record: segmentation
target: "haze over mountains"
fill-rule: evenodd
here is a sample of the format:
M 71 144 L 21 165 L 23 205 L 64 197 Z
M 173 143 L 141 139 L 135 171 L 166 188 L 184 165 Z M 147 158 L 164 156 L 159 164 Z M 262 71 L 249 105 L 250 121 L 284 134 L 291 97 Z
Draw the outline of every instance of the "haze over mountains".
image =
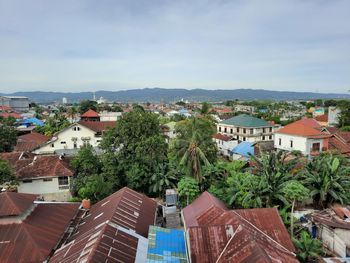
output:
M 350 94 L 324 93 L 303 92 L 281 91 L 276 91 L 257 89 L 212 90 L 198 89 L 175 89 L 153 88 L 143 88 L 145 89 L 140 89 L 113 91 L 96 91 L 95 94 L 96 98 L 103 97 L 109 101 L 126 102 L 158 102 L 162 101 L 167 102 L 174 102 L 182 99 L 186 100 L 199 102 L 204 101 L 215 102 L 238 99 L 243 100 L 251 100 L 255 99 L 264 100 L 272 100 L 323 99 L 333 99 L 350 98 Z M 75 92 L 71 93 L 63 92 L 51 92 L 33 91 L 31 92 L 0 93 L 0 95 L 23 96 L 29 97 L 30 100 L 40 103 L 48 103 L 56 101 L 62 101 L 63 96 L 67 98 L 69 102 L 78 102 L 81 100 L 93 98 L 93 92 Z

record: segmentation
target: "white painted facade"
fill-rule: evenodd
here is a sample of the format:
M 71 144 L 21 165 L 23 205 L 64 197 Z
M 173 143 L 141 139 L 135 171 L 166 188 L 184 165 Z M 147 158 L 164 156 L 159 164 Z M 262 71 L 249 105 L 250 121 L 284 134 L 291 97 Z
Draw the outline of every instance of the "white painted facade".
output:
M 274 126 L 260 127 L 239 127 L 222 123 L 218 123 L 217 126 L 217 132 L 226 135 L 231 136 L 237 140 L 242 141 L 252 142 L 267 141 L 272 141 L 274 138 L 274 134 L 275 128 Z
M 325 145 L 324 144 L 324 140 L 322 139 L 316 139 L 300 136 L 284 134 L 280 133 L 276 133 L 274 137 L 274 147 L 277 149 L 291 152 L 292 151 L 299 151 L 304 155 L 310 155 L 310 154 L 314 145 L 314 149 L 319 148 L 320 153 Z M 319 144 L 319 147 L 317 147 L 317 144 Z
M 32 152 L 39 154 L 52 154 L 58 151 L 73 150 L 77 150 L 83 146 L 90 143 L 94 148 L 98 146 L 102 139 L 102 135 L 97 135 L 96 132 L 78 123 L 74 123 L 69 127 L 59 132 L 49 141 L 37 149 Z
M 343 229 L 337 228 L 334 229 L 324 225 L 319 225 L 318 229 L 317 230 L 317 236 L 321 239 L 323 244 L 330 250 L 334 252 L 337 256 L 341 257 L 345 257 L 350 255 L 347 255 L 347 248 L 349 251 L 350 247 L 350 230 Z
M 330 126 L 334 126 L 338 124 L 339 124 L 339 116 L 341 112 L 340 109 L 339 109 L 335 107 L 329 107 L 328 110 L 328 125 Z
M 213 138 L 218 148 L 219 154 L 226 156 L 230 156 L 229 150 L 233 149 L 234 147 L 238 145 L 238 141 L 236 140 L 231 140 L 227 141 L 218 139 L 217 138 Z
M 52 200 L 61 201 L 67 201 L 71 196 L 70 189 L 70 185 L 71 179 L 68 177 L 61 178 L 59 181 L 59 177 L 46 177 L 44 178 L 35 178 L 27 179 L 19 181 L 19 184 L 17 188 L 18 192 L 21 193 L 37 194 L 43 196 L 46 201 L 54 201 Z
M 103 121 L 116 121 L 121 118 L 122 114 L 122 112 L 113 112 L 103 111 L 99 113 L 101 123 Z

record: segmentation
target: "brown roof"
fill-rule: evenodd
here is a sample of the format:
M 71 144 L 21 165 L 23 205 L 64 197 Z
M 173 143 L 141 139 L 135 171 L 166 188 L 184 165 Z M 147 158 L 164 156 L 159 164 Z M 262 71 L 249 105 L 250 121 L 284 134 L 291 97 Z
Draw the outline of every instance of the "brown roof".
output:
M 0 262 L 16 263 L 27 262 L 42 262 L 47 259 L 50 254 L 55 248 L 69 224 L 71 219 L 74 217 L 80 204 L 78 203 L 39 203 L 41 204 L 36 204 L 34 209 L 21 223 L 11 224 L 0 224 Z
M 324 210 L 313 213 L 311 217 L 312 221 L 321 224 L 331 227 L 336 228 L 338 228 L 350 230 L 350 222 L 343 220 L 349 218 L 350 210 L 348 207 L 342 207 L 342 209 L 339 209 L 339 206 L 336 206 L 331 209 L 324 209 Z
M 218 139 L 224 141 L 229 141 L 233 138 L 232 137 L 218 133 L 216 135 L 215 133 L 212 137 L 215 139 Z
M 149 225 L 155 224 L 155 219 L 157 203 L 144 195 L 125 187 L 92 206 L 88 216 L 83 219 L 79 226 L 70 238 L 66 241 L 66 245 L 59 249 L 53 256 L 50 261 L 63 263 L 80 262 L 82 254 L 85 262 L 134 262 L 136 257 L 136 249 L 140 240 L 147 238 Z
M 329 138 L 328 149 L 331 150 L 337 151 L 342 154 L 346 155 L 350 155 L 350 144 L 341 139 L 337 134 L 335 135 L 333 135 Z
M 0 217 L 15 216 L 21 215 L 24 212 L 28 209 L 33 205 L 33 201 L 37 199 L 37 195 L 31 194 L 27 194 L 11 192 L 2 192 L 4 193 L 0 193 Z
M 287 125 L 277 131 L 276 133 L 281 134 L 285 134 L 301 136 L 306 137 L 318 137 L 322 138 L 322 137 L 327 135 L 321 131 L 321 127 L 317 122 L 316 120 L 312 119 L 303 119 L 298 121 L 297 121 Z
M 85 113 L 80 116 L 83 118 L 92 118 L 99 117 L 99 114 L 93 110 L 91 109 L 89 109 L 89 110 L 85 112 Z
M 189 243 L 190 255 L 193 262 L 271 262 L 277 260 L 284 262 L 298 262 L 295 258 L 295 249 L 287 231 L 280 217 L 276 208 L 247 209 L 241 210 L 228 210 L 217 205 L 204 205 L 209 199 L 209 193 L 205 193 L 195 200 L 191 205 L 186 207 L 183 214 L 186 228 L 189 234 Z M 231 225 L 232 230 L 228 229 Z M 198 209 L 202 210 L 197 213 Z
M 64 158 L 61 160 L 59 156 L 55 155 L 36 155 L 28 153 L 14 152 L 9 153 L 0 153 L 0 159 L 8 161 L 14 171 L 15 175 L 18 179 L 23 179 L 36 178 L 47 177 L 70 176 L 74 176 L 74 170 L 70 166 L 70 161 L 68 158 Z
M 186 228 L 193 226 L 198 226 L 198 222 L 197 221 L 200 216 L 208 211 L 213 212 L 214 209 L 216 213 L 222 213 L 227 209 L 224 203 L 220 200 L 206 191 L 205 192 L 201 194 L 198 198 L 189 205 L 187 206 L 182 210 L 184 221 Z
M 321 122 L 328 122 L 328 115 L 327 114 L 323 114 L 323 115 L 316 116 L 315 119 L 316 121 Z
M 16 147 L 15 145 L 14 151 L 31 151 L 35 149 L 35 148 L 48 141 L 49 139 L 49 137 L 36 132 L 32 132 L 18 137 Z
M 114 121 L 102 121 L 104 122 L 96 121 L 82 121 L 82 120 L 78 122 L 78 123 L 96 132 L 102 132 L 110 128 L 114 128 L 116 126 L 116 122 Z

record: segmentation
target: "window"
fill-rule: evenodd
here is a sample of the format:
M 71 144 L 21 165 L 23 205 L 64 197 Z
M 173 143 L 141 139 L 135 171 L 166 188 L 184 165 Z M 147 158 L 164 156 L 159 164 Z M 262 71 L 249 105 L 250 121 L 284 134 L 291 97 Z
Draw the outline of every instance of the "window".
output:
M 263 133 L 265 133 L 265 128 L 263 128 Z
M 240 131 L 239 127 L 238 129 L 237 127 L 237 133 L 241 132 Z
M 293 148 L 293 141 L 291 139 L 290 143 L 290 147 Z
M 74 149 L 78 148 L 77 147 L 77 143 L 75 141 L 73 145 Z
M 51 147 L 54 148 L 54 144 L 51 144 Z
M 66 144 L 66 142 L 65 141 L 61 141 L 61 144 Z
M 49 182 L 53 180 L 52 178 L 44 178 L 43 181 L 45 182 Z
M 253 134 L 254 133 L 254 129 L 250 129 L 250 134 Z
M 230 132 L 232 135 L 233 133 L 233 129 L 231 127 Z
M 262 140 L 265 140 L 265 136 L 264 137 L 263 135 Z
M 312 151 L 315 152 L 319 152 L 320 150 L 320 143 L 313 143 L 312 146 Z
M 244 128 L 243 131 L 244 134 L 246 134 L 246 128 Z
M 246 139 L 247 138 L 243 137 L 243 141 L 246 141 Z
M 222 128 L 220 126 L 219 128 L 219 132 L 221 132 Z
M 279 144 L 281 147 L 281 138 L 279 138 Z
M 272 127 L 270 127 L 269 130 L 269 132 L 272 132 Z
M 225 127 L 224 130 L 225 133 L 227 133 L 227 127 Z
M 21 181 L 24 183 L 32 183 L 32 180 L 28 179 Z
M 58 177 L 58 180 L 59 190 L 68 189 L 69 189 L 69 180 L 67 176 L 62 176 Z
M 80 131 L 80 127 L 75 126 L 74 128 L 73 126 L 73 131 Z
M 269 135 L 269 140 L 272 140 L 272 135 Z

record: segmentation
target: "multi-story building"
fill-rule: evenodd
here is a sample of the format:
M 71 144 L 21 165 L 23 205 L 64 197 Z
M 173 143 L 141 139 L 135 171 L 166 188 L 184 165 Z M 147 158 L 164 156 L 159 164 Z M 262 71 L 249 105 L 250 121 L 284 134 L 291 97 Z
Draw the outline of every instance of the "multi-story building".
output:
M 270 123 L 266 121 L 246 114 L 242 114 L 226 120 L 224 120 L 217 124 L 217 132 L 222 134 L 231 136 L 240 142 L 243 141 L 251 142 L 266 141 L 273 141 L 274 137 L 275 125 Z
M 29 100 L 27 97 L 17 96 L 0 96 L 0 106 L 6 106 L 11 108 L 12 110 L 17 111 L 24 112 L 29 111 Z

